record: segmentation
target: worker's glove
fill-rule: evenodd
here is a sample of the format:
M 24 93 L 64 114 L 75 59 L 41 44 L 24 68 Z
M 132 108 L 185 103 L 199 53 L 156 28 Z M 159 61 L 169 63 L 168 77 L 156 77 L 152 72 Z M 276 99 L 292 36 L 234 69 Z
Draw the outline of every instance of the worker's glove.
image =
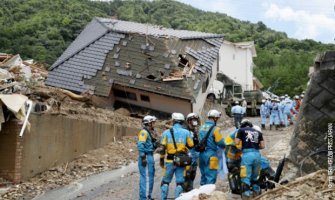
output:
M 146 156 L 144 155 L 145 156 L 141 156 L 141 163 L 143 167 L 146 167 L 147 163 Z
M 160 167 L 163 168 L 164 168 L 164 157 L 161 157 L 160 160 Z

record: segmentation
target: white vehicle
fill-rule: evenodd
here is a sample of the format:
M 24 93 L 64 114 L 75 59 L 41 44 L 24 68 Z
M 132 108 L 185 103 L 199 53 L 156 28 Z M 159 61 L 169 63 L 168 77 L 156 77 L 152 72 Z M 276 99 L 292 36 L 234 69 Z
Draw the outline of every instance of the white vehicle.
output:
M 224 84 L 221 82 L 217 80 L 214 80 L 213 84 L 212 84 L 208 90 L 207 98 L 211 100 L 216 100 L 221 98 L 225 98 L 225 93 Z

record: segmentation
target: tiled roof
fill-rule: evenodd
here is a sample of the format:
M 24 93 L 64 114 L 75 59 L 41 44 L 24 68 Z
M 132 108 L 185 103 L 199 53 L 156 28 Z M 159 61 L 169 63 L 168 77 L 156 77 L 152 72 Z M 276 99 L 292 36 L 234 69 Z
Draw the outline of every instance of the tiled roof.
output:
M 184 30 L 177 30 L 173 29 L 165 28 L 164 27 L 155 25 L 138 23 L 134 22 L 118 20 L 106 18 L 97 18 L 97 20 L 103 24 L 111 30 L 114 31 L 122 33 L 136 33 L 149 35 L 163 37 L 176 37 L 182 39 L 193 39 L 216 38 L 222 38 L 223 36 L 224 35 L 218 34 L 208 33 L 192 31 Z

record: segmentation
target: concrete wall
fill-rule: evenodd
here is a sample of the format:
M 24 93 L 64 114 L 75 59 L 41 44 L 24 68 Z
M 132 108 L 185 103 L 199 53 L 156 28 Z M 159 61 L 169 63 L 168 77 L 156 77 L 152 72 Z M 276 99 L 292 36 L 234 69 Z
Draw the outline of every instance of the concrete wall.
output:
M 231 43 L 224 42 L 220 49 L 220 53 L 219 70 L 233 80 L 238 83 L 242 86 L 243 90 L 253 90 L 253 73 L 252 69 L 253 63 L 252 51 L 248 48 L 241 48 Z
M 65 116 L 45 114 L 41 115 L 36 114 L 32 114 L 29 120 L 31 124 L 31 128 L 30 132 L 25 132 L 22 139 L 18 138 L 19 131 L 20 127 L 16 128 L 17 122 L 9 122 L 14 124 L 0 132 L 0 153 L 1 157 L 0 168 L 0 175 L 6 173 L 6 170 L 12 173 L 17 173 L 21 177 L 14 177 L 6 176 L 10 181 L 27 179 L 56 165 L 62 163 L 72 160 L 78 156 L 90 150 L 99 148 L 114 140 L 114 137 L 119 138 L 128 135 L 136 135 L 140 129 L 134 128 L 124 127 L 117 125 L 84 120 L 73 119 Z M 20 152 L 22 152 L 22 156 L 17 159 Z
M 114 86 L 113 88 L 124 91 L 131 92 L 136 94 L 137 100 L 133 100 L 117 97 L 115 97 L 115 100 L 118 101 L 126 102 L 130 104 L 147 108 L 154 110 L 166 112 L 167 113 L 180 112 L 184 114 L 187 114 L 191 112 L 191 104 L 188 100 L 184 100 L 180 99 L 152 93 L 136 89 L 119 86 Z M 140 97 L 141 93 L 143 95 L 149 96 L 150 100 L 150 102 L 144 101 L 142 101 Z

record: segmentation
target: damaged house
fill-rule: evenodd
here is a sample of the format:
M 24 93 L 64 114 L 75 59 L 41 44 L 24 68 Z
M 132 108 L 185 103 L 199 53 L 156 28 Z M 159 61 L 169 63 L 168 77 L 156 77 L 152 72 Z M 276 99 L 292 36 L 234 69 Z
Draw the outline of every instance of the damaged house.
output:
M 182 30 L 169 29 L 158 26 L 118 20 L 105 18 L 94 18 L 51 67 L 46 84 L 52 86 L 66 89 L 78 93 L 88 92 L 94 95 L 94 99 L 100 106 L 107 107 L 122 105 L 144 108 L 165 113 L 180 112 L 186 114 L 190 112 L 200 112 L 206 99 L 208 86 L 213 82 L 219 67 L 219 50 L 223 42 L 223 35 Z

